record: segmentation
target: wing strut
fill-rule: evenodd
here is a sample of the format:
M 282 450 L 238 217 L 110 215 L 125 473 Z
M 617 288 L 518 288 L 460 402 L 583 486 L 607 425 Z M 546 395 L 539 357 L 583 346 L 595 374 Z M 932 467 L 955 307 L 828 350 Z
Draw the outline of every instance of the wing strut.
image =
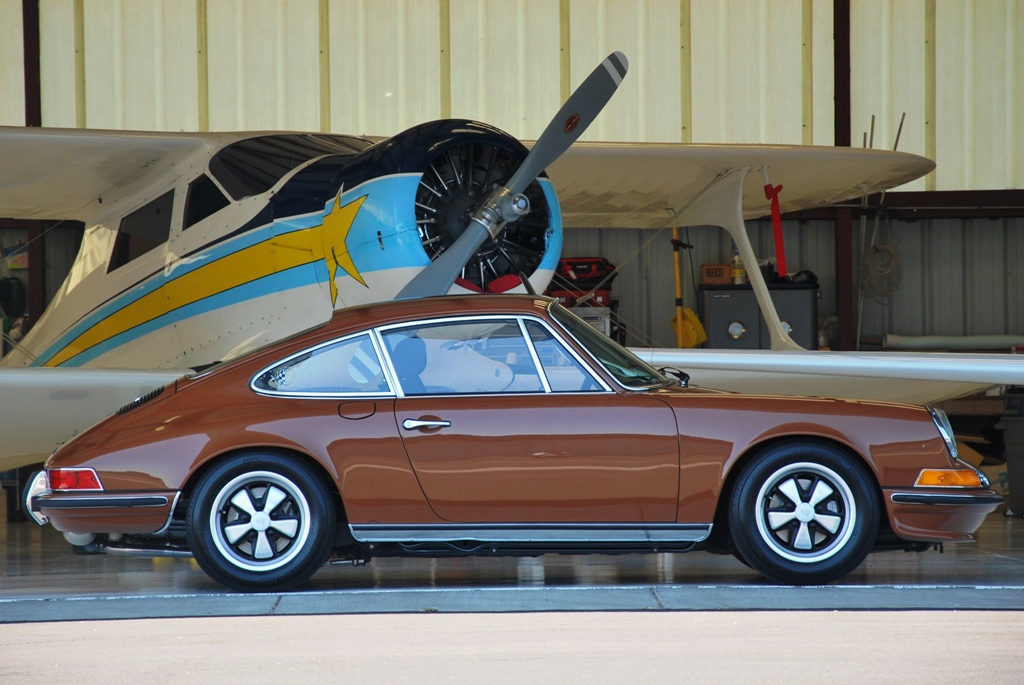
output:
M 755 266 L 747 269 L 747 274 L 769 331 L 772 350 L 802 350 L 803 348 L 793 341 L 783 327 L 760 269 L 756 268 L 757 258 L 749 238 L 743 218 L 743 183 L 752 167 L 744 166 L 721 175 L 686 208 L 687 224 L 692 225 L 704 224 L 720 226 L 728 232 L 735 242 L 741 258 L 745 264 Z

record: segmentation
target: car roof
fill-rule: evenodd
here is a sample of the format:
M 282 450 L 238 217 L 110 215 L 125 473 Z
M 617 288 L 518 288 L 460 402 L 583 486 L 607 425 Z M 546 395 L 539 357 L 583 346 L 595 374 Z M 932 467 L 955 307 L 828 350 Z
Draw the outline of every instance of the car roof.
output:
M 470 294 L 466 295 L 449 295 L 374 303 L 341 309 L 335 312 L 327 326 L 333 330 L 337 330 L 385 325 L 407 320 L 463 315 L 507 314 L 511 315 L 536 314 L 545 312 L 553 301 L 550 297 L 535 295 L 503 294 Z

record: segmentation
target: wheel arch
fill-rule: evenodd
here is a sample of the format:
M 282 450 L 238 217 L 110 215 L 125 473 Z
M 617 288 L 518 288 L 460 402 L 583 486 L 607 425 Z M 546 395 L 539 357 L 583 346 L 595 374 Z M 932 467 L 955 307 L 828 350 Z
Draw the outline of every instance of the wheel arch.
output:
M 335 506 L 337 524 L 348 523 L 347 513 L 335 480 L 319 460 L 308 454 L 298 450 L 274 446 L 259 446 L 255 445 L 232 449 L 218 454 L 206 460 L 197 468 L 190 473 L 182 488 L 182 495 L 178 507 L 183 512 L 187 507 L 197 485 L 206 473 L 217 464 L 226 459 L 252 452 L 267 453 L 291 459 L 295 459 L 311 468 L 326 486 Z
M 773 436 L 750 446 L 733 461 L 725 476 L 716 505 L 713 528 L 714 532 L 709 546 L 724 549 L 733 549 L 732 535 L 729 526 L 728 508 L 738 478 L 752 461 L 771 448 L 789 443 L 798 444 L 816 444 L 838 449 L 857 461 L 869 476 L 876 494 L 881 502 L 883 495 L 877 473 L 867 459 L 849 444 L 829 436 L 806 434 L 790 434 L 786 435 Z M 888 518 L 883 508 L 879 513 L 880 535 L 889 525 Z

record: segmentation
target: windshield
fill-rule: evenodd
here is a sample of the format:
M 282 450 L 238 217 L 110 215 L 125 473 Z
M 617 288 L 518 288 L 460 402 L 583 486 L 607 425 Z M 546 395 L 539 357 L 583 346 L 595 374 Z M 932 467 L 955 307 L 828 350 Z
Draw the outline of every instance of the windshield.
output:
M 555 320 L 571 333 L 623 386 L 634 389 L 646 388 L 676 383 L 665 377 L 631 353 L 595 329 L 569 310 L 557 303 L 553 303 L 550 310 Z
M 234 143 L 217 152 L 209 162 L 210 171 L 230 195 L 236 200 L 266 192 L 288 173 L 304 162 L 326 155 L 352 155 L 371 145 L 370 141 L 348 136 L 309 134 L 281 134 L 251 138 Z

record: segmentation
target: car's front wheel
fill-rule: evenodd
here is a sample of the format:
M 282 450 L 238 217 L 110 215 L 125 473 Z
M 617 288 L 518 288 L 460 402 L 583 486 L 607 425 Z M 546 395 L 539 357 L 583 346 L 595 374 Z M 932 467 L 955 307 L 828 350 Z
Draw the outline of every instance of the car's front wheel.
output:
M 187 537 L 195 559 L 207 574 L 220 583 L 235 590 L 276 592 L 288 590 L 305 581 L 325 563 L 334 539 L 335 509 L 333 501 L 322 479 L 307 465 L 297 460 L 275 453 L 248 453 L 230 457 L 213 466 L 197 484 L 187 510 Z
M 813 442 L 790 442 L 772 446 L 753 460 L 739 476 L 730 500 L 729 523 L 738 552 L 751 567 L 774 581 L 789 584 L 818 584 L 831 582 L 846 575 L 861 563 L 874 545 L 879 523 L 879 502 L 872 478 L 852 456 L 835 446 Z

